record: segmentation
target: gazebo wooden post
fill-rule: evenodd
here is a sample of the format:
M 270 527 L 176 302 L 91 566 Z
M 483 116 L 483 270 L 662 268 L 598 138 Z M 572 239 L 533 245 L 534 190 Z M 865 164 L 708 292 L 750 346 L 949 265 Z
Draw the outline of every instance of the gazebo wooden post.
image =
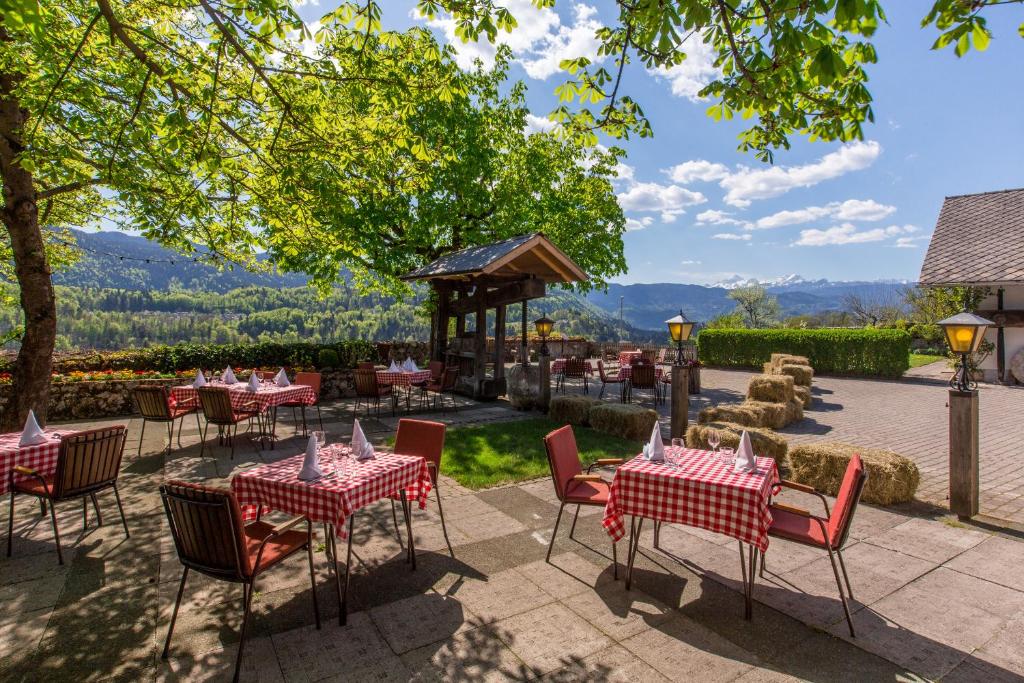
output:
M 504 377 L 505 323 L 506 325 L 506 306 L 500 303 L 495 310 L 495 356 L 494 379 L 496 382 Z
M 481 291 L 476 304 L 476 315 L 474 335 L 474 354 L 473 363 L 474 397 L 480 394 L 480 383 L 486 378 L 486 342 L 487 338 L 486 297 Z
M 448 332 L 450 313 L 449 303 L 451 294 L 450 287 L 441 280 L 433 283 L 437 298 L 436 308 L 432 318 L 431 359 L 444 362 L 448 344 Z
M 521 349 L 522 365 L 525 367 L 529 365 L 528 340 L 528 302 L 524 299 L 521 305 L 522 309 L 521 318 Z

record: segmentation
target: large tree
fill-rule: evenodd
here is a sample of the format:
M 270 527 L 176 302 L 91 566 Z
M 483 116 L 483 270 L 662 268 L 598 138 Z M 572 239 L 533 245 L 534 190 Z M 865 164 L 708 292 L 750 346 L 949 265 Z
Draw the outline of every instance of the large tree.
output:
M 470 244 L 513 230 L 515 217 L 528 213 L 524 197 L 515 195 L 510 174 L 535 162 L 547 185 L 521 183 L 522 192 L 536 191 L 546 209 L 534 209 L 522 229 L 549 225 L 556 239 L 600 281 L 624 269 L 620 236 L 624 225 L 608 180 L 617 152 L 604 153 L 546 135 L 524 138 L 522 96 L 497 97 L 499 74 L 461 71 L 428 31 L 382 32 L 377 5 L 344 4 L 324 17 L 314 38 L 286 0 L 74 0 L 38 5 L 32 0 L 4 0 L 0 40 L 0 162 L 4 191 L 0 216 L 7 231 L 0 250 L 6 250 L 24 314 L 24 331 L 13 377 L 14 405 L 4 413 L 5 428 L 19 423 L 31 407 L 45 417 L 56 322 L 50 258 L 64 258 L 69 247 L 66 226 L 115 225 L 129 228 L 187 254 L 205 246 L 202 258 L 256 268 L 258 251 L 268 248 L 280 267 L 307 269 L 319 285 L 329 284 L 344 267 L 364 282 L 375 279 L 394 286 L 394 276 L 447 245 Z M 476 120 L 500 140 L 472 139 L 460 128 L 475 105 L 488 110 Z M 464 162 L 479 141 L 490 158 L 477 175 Z M 444 225 L 446 208 L 464 208 L 451 225 Z M 584 223 L 602 239 L 585 241 Z M 430 200 L 438 205 L 433 218 L 424 218 Z M 478 193 L 465 202 L 451 193 Z M 557 208 L 578 217 L 555 217 Z

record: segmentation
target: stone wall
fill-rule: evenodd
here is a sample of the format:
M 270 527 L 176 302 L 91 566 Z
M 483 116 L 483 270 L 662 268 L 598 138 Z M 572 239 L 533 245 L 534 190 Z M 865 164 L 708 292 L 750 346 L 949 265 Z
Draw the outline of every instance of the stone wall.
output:
M 136 412 L 131 391 L 141 384 L 175 386 L 184 383 L 181 379 L 145 379 L 141 380 L 120 380 L 56 383 L 52 385 L 48 417 L 49 422 L 68 420 L 95 419 L 132 415 Z M 321 398 L 327 400 L 353 397 L 355 393 L 354 376 L 352 370 L 326 370 L 322 374 Z M 0 390 L 0 415 L 6 409 L 11 397 L 12 385 L 1 385 Z

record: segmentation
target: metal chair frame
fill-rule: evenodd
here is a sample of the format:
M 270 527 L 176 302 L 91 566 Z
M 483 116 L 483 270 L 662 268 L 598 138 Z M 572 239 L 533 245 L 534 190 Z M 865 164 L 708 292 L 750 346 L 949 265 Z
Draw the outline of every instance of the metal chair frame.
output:
M 588 377 L 588 362 L 584 359 L 573 356 L 566 360 L 561 372 L 558 375 L 555 388 L 565 394 L 566 382 L 566 378 L 571 378 L 582 379 L 583 385 L 583 394 L 589 394 Z
M 425 458 L 437 502 L 442 525 L 442 530 L 450 555 L 454 558 L 454 551 L 448 536 L 439 487 L 439 467 L 441 454 L 443 450 L 445 431 L 445 425 L 441 423 L 434 423 L 426 422 L 427 425 L 440 425 L 441 442 L 438 449 L 438 457 L 436 461 L 424 454 L 415 452 L 406 453 L 399 449 L 401 442 L 399 441 L 403 423 L 411 423 L 414 429 L 419 428 L 425 421 L 400 419 L 393 452 L 399 454 L 419 456 Z M 402 541 L 398 523 L 394 497 L 391 501 L 393 520 L 397 537 L 401 546 Z
M 167 423 L 168 432 L 168 444 L 165 452 L 169 454 L 172 449 L 173 443 L 174 421 L 180 418 L 177 441 L 178 447 L 182 449 L 181 434 L 185 417 L 190 414 L 195 414 L 197 423 L 197 431 L 202 429 L 199 417 L 199 405 L 198 398 L 182 401 L 178 405 L 185 405 L 190 408 L 187 412 L 183 412 L 176 416 L 172 412 L 170 406 L 170 393 L 166 386 L 152 385 L 140 385 L 133 390 L 133 397 L 142 420 L 137 457 L 141 456 L 141 451 L 147 422 Z
M 446 412 L 444 397 L 447 393 L 451 400 L 451 406 L 455 413 L 459 410 L 455 399 L 454 392 L 458 378 L 459 368 L 455 366 L 447 366 L 444 370 L 441 383 L 439 388 L 432 388 L 429 383 L 422 387 L 421 400 L 421 405 L 424 409 L 431 393 L 434 394 L 432 405 L 433 409 L 437 410 L 438 397 L 440 397 L 440 401 L 442 413 Z
M 322 377 L 321 373 L 315 372 L 298 372 L 295 376 L 294 384 L 313 386 L 316 399 L 312 406 L 317 409 L 317 415 L 321 432 L 324 428 L 320 406 L 320 394 Z M 296 408 L 301 409 L 302 434 L 305 438 L 308 434 L 306 415 L 306 404 L 297 402 L 282 403 L 280 407 L 288 407 L 292 408 L 293 423 L 297 425 L 296 412 Z
M 661 391 L 656 374 L 655 366 L 647 363 L 634 363 L 631 367 L 630 376 L 626 393 L 628 402 L 632 402 L 632 393 L 634 388 L 647 389 L 651 391 L 652 397 L 656 406 L 662 402 Z
M 248 432 L 251 432 L 253 417 L 258 420 L 261 436 L 263 432 L 262 417 L 256 407 L 256 402 L 248 402 L 245 407 L 252 406 L 252 410 L 235 410 L 231 402 L 231 397 L 228 389 L 223 387 L 214 387 L 204 386 L 197 389 L 200 401 L 200 405 L 206 422 L 202 429 L 200 458 L 204 455 L 208 430 L 211 423 L 218 426 L 218 443 L 223 446 L 226 440 L 230 448 L 230 457 L 233 461 L 235 449 L 234 438 L 237 434 L 238 425 L 245 419 L 248 423 Z
M 397 405 L 397 394 L 392 388 L 390 393 L 380 394 L 381 386 L 377 380 L 376 369 L 356 369 L 354 374 L 356 393 L 356 400 L 353 413 L 354 417 L 358 414 L 359 405 L 365 400 L 368 416 L 370 411 L 370 403 L 372 399 L 375 408 L 376 416 L 380 416 L 380 404 L 382 396 L 390 396 L 392 405 L 392 415 L 395 416 Z

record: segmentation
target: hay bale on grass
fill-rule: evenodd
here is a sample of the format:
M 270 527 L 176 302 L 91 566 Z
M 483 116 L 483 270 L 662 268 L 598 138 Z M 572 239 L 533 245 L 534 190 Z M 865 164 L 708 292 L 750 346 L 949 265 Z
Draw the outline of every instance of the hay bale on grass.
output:
M 719 432 L 721 441 L 719 446 L 737 448 L 744 429 L 749 434 L 756 455 L 770 457 L 775 459 L 781 471 L 787 467 L 787 459 L 788 443 L 785 438 L 769 429 L 745 426 L 731 423 L 713 422 L 714 423 L 691 425 L 688 429 L 686 435 L 686 442 L 688 447 L 693 448 L 710 449 L 707 438 L 709 430 L 714 429 Z
M 751 378 L 748 385 L 747 398 L 757 401 L 780 403 L 787 403 L 794 395 L 794 382 L 793 377 L 786 375 L 759 375 Z
M 754 427 L 764 426 L 765 417 L 764 410 L 757 405 L 752 406 L 746 403 L 742 404 L 731 404 L 708 407 L 699 412 L 697 420 L 699 424 L 714 422 L 725 422 Z
M 788 424 L 802 420 L 804 416 L 803 411 L 803 403 L 801 399 L 795 397 L 785 404 L 787 423 Z
M 811 386 L 813 377 L 813 369 L 809 366 L 792 364 L 786 363 L 779 368 L 778 374 L 783 376 L 787 375 L 793 377 L 795 385 L 809 387 Z
M 920 481 L 920 473 L 915 463 L 907 457 L 888 450 L 858 447 L 854 445 L 836 442 L 819 442 L 797 446 L 790 451 L 791 479 L 810 486 L 821 492 L 831 495 L 837 495 L 849 460 L 854 453 L 859 453 L 865 465 L 868 477 L 862 496 L 864 502 L 882 505 L 890 505 L 911 501 Z
M 742 405 L 748 409 L 758 411 L 761 415 L 760 423 L 753 426 L 764 427 L 774 429 L 780 429 L 784 427 L 788 424 L 788 412 L 786 403 L 782 403 L 755 401 L 748 399 Z M 733 420 L 718 420 L 728 422 L 737 422 Z
M 631 440 L 644 441 L 649 439 L 658 416 L 656 411 L 631 404 L 603 403 L 593 406 L 590 410 L 589 418 L 590 426 L 594 429 L 601 432 Z
M 587 425 L 590 411 L 594 405 L 601 403 L 598 399 L 582 396 L 553 396 L 549 405 L 549 418 L 555 421 L 576 425 Z
M 813 404 L 813 398 L 810 387 L 800 386 L 794 386 L 794 394 L 796 398 L 800 399 L 803 405 L 804 409 L 810 409 Z

